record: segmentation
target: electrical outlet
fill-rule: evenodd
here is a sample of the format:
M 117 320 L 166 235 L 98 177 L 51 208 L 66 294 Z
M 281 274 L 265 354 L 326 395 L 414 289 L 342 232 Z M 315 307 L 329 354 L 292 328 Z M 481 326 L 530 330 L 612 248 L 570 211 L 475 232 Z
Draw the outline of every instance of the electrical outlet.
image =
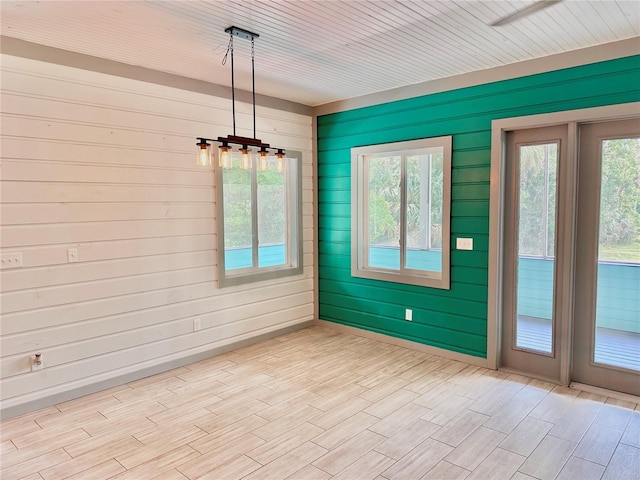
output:
M 14 252 L 12 253 L 3 253 L 0 257 L 0 268 L 4 269 L 13 268 L 18 268 L 23 266 L 22 260 L 22 256 L 21 252 Z
M 69 248 L 68 251 L 68 261 L 69 263 L 73 263 L 78 262 L 78 252 L 77 248 Z
M 405 320 L 410 321 L 412 321 L 412 310 L 410 309 L 406 309 L 405 312 Z
M 31 371 L 38 371 L 43 369 L 44 365 L 42 355 L 43 354 L 39 352 L 31 356 Z
M 202 327 L 200 318 L 197 318 L 193 319 L 193 332 L 201 330 Z

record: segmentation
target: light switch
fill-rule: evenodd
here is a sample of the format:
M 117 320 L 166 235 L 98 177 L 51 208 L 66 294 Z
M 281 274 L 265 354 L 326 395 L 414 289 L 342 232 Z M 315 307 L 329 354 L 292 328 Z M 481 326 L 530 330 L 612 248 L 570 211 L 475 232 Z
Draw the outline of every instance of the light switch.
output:
M 202 326 L 201 320 L 200 318 L 196 318 L 194 319 L 193 320 L 193 332 L 201 330 Z
M 456 248 L 459 250 L 473 250 L 473 238 L 457 238 L 456 243 Z

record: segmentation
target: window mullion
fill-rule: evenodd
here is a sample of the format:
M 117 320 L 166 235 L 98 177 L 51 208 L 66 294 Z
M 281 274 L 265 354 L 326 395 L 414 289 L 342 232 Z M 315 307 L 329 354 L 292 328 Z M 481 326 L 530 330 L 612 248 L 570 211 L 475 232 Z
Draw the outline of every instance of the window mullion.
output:
M 545 172 L 544 195 L 543 232 L 544 236 L 543 241 L 543 258 L 549 257 L 549 196 L 550 170 L 549 145 L 547 144 L 544 151 L 545 159 Z M 552 254 L 552 256 L 556 256 Z
M 433 176 L 433 154 L 429 154 L 428 159 L 428 178 L 427 182 L 428 188 L 428 204 L 427 215 L 428 215 L 427 228 L 428 248 L 430 251 L 433 247 L 432 230 L 432 214 L 434 206 L 433 190 L 432 186 Z
M 292 265 L 292 259 L 291 248 L 295 242 L 293 238 L 293 232 L 297 230 L 296 219 L 296 215 L 293 214 L 292 205 L 290 201 L 290 197 L 292 186 L 292 179 L 290 163 L 289 164 L 285 158 L 285 179 L 284 183 L 285 187 L 284 192 L 284 198 L 286 211 L 286 215 L 289 220 L 286 224 L 285 241 L 285 253 L 286 265 Z
M 258 253 L 259 243 L 258 220 L 258 187 L 256 162 L 252 162 L 251 185 L 251 206 L 252 228 L 252 268 L 257 269 L 258 267 Z
M 407 182 L 406 175 L 406 156 L 402 155 L 401 158 L 400 194 L 400 233 L 399 237 L 400 259 L 400 271 L 404 273 L 406 262 L 406 222 L 407 208 L 406 203 L 407 199 L 406 186 Z
M 360 234 L 362 240 L 361 245 L 363 245 L 362 256 L 362 267 L 369 267 L 369 252 L 370 248 L 369 241 L 369 197 L 369 164 L 366 156 L 358 157 L 358 162 L 361 162 L 360 177 L 358 180 L 361 190 L 362 200 L 360 204 L 361 210 Z

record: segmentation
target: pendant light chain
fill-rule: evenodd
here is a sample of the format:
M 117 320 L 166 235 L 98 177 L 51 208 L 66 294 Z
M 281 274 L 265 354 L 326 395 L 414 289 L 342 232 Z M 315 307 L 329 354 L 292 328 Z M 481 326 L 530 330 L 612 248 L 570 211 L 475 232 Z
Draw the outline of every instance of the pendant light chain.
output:
M 256 111 L 255 80 L 254 49 L 254 37 L 251 40 L 251 56 L 252 78 L 252 90 L 253 112 L 253 137 L 256 138 Z
M 236 126 L 235 103 L 235 92 L 234 69 L 234 55 L 233 40 L 233 36 L 231 33 L 230 38 L 230 46 L 231 60 L 232 94 L 232 106 L 233 128 L 233 135 L 236 136 Z
M 222 61 L 222 65 L 226 65 L 227 60 L 230 52 L 231 56 L 231 73 L 232 95 L 232 113 L 233 127 L 233 131 L 234 137 L 236 134 L 235 105 L 235 93 L 234 70 L 234 52 L 233 37 L 233 33 L 230 33 L 229 43 L 225 54 Z

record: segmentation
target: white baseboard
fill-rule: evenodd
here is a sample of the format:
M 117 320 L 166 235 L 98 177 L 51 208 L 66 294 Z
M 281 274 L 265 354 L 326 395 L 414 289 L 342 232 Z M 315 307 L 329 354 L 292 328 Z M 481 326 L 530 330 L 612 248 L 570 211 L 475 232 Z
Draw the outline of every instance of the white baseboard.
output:
M 380 333 L 341 324 L 324 320 L 316 320 L 315 325 L 345 333 L 375 340 L 418 351 L 438 356 L 444 358 L 486 368 L 492 369 L 487 359 L 448 350 L 400 338 L 394 337 Z
M 304 322 L 261 334 L 180 358 L 131 372 L 111 378 L 61 392 L 18 403 L 11 403 L 8 407 L 5 400 L 0 408 L 0 419 L 6 419 L 17 416 L 111 388 L 197 362 L 221 354 L 308 327 L 313 325 L 313 320 Z

